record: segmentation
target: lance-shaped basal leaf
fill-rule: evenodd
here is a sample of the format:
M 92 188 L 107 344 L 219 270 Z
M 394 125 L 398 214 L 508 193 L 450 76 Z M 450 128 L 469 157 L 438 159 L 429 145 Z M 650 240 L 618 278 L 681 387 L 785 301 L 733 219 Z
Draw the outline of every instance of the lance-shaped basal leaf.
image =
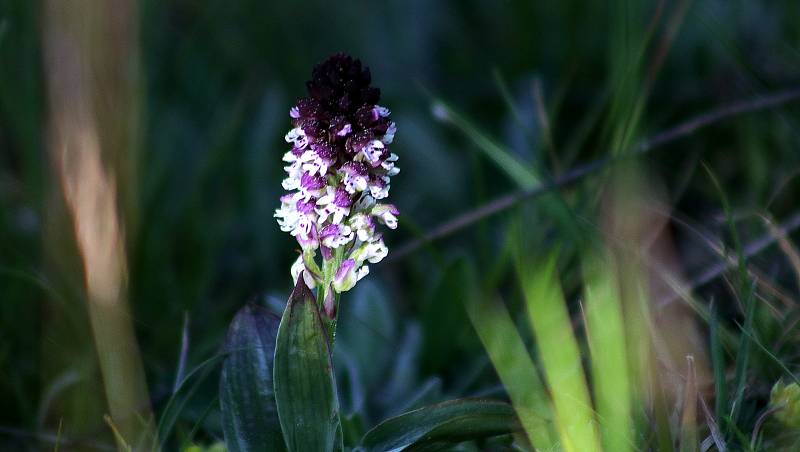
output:
M 367 433 L 362 440 L 362 445 L 365 450 L 371 452 L 378 452 L 422 449 L 428 446 L 449 444 L 453 445 L 461 442 L 516 432 L 520 429 L 513 407 L 505 402 L 482 399 L 458 399 L 410 411 L 382 422 Z
M 237 313 L 229 329 L 225 350 L 228 355 L 223 364 L 220 383 L 220 402 L 222 411 L 223 429 L 228 450 L 232 452 L 259 451 L 285 451 L 286 449 L 279 422 L 273 389 L 273 362 L 276 339 L 280 318 L 262 307 L 249 303 Z
M 286 307 L 279 328 L 275 355 L 274 386 L 280 423 L 288 449 L 293 452 L 330 452 L 341 440 L 336 438 L 339 425 L 339 409 L 331 358 L 326 333 L 314 298 L 301 276 L 298 281 Z

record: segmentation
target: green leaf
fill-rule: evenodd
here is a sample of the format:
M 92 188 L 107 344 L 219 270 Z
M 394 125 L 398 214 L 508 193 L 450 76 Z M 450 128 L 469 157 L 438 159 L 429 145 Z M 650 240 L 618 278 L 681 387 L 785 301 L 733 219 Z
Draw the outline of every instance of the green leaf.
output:
M 482 399 L 457 399 L 408 412 L 384 421 L 368 432 L 362 440 L 362 446 L 367 451 L 382 452 L 400 450 L 418 450 L 432 445 L 455 444 L 465 441 L 511 433 L 521 430 L 512 406 L 504 402 Z
M 225 440 L 229 451 L 285 451 L 286 447 L 281 432 L 273 389 L 273 362 L 276 339 L 280 318 L 266 309 L 253 304 L 248 304 L 237 313 L 229 329 L 226 345 L 226 350 L 229 354 L 223 365 L 220 383 L 220 399 Z
M 340 444 L 341 439 L 337 440 L 337 431 L 339 427 L 339 407 L 331 357 L 326 333 L 313 295 L 300 277 L 291 295 L 280 323 L 275 354 L 274 383 L 279 419 L 288 449 L 293 452 L 317 451 L 322 452 L 334 450 L 335 444 Z

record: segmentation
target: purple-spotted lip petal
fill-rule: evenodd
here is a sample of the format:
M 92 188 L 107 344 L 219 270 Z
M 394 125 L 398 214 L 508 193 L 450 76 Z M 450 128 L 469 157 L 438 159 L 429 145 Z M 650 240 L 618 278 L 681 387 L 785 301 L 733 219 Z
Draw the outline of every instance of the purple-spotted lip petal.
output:
M 367 176 L 368 172 L 368 167 L 364 163 L 360 162 L 349 161 L 342 166 L 341 171 L 350 176 L 359 176 L 363 177 Z
M 381 177 L 375 174 L 371 174 L 369 182 L 370 184 L 379 188 L 383 188 L 387 185 L 386 184 L 385 180 Z
M 301 177 L 301 185 L 303 189 L 308 190 L 317 190 L 322 189 L 325 185 L 325 179 L 320 176 L 312 176 L 308 174 L 303 174 Z
M 319 139 L 325 136 L 326 129 L 323 122 L 316 119 L 312 119 L 301 119 L 297 121 L 304 132 L 308 138 Z
M 333 202 L 337 207 L 344 208 L 349 208 L 352 204 L 352 200 L 348 192 L 340 186 L 337 187 Z
M 324 227 L 319 233 L 320 239 L 324 239 L 330 237 L 338 235 L 340 230 L 340 226 L 336 224 L 332 223 Z
M 313 149 L 320 158 L 327 161 L 333 161 L 336 159 L 337 153 L 336 149 L 332 146 L 324 142 L 320 142 L 313 145 Z
M 299 200 L 296 204 L 296 209 L 300 212 L 304 214 L 308 214 L 314 211 L 316 200 L 315 198 L 311 198 L 307 201 Z
M 354 134 L 348 139 L 348 143 L 347 147 L 351 152 L 356 153 L 360 152 L 374 140 L 374 137 L 371 131 L 367 130 L 363 130 Z

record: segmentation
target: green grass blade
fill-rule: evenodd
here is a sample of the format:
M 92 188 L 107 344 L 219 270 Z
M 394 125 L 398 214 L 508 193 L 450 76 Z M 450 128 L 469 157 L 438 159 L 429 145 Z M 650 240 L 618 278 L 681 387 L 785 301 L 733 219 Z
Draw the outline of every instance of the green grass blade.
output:
M 207 406 L 194 424 L 194 425 L 184 439 L 179 450 L 184 451 L 190 448 L 194 438 L 212 411 L 219 406 L 219 396 L 215 396 Z M 226 447 L 226 451 L 230 452 L 230 448 Z
M 161 443 L 158 449 L 156 443 L 151 447 L 155 450 L 164 450 L 168 438 L 184 407 L 201 385 L 211 374 L 214 367 L 223 360 L 227 353 L 220 353 L 204 361 L 187 374 L 177 386 L 175 390 L 166 403 L 158 422 L 157 429 L 158 434 L 157 437 Z M 197 375 L 197 379 L 184 391 L 189 381 Z M 179 397 L 183 394 L 183 398 Z
M 730 408 L 730 417 L 733 424 L 737 423 L 744 398 L 747 382 L 747 371 L 750 353 L 750 338 L 752 337 L 753 319 L 755 312 L 755 306 L 754 281 L 751 280 L 747 267 L 746 259 L 736 226 L 731 207 L 720 182 L 710 167 L 703 165 L 720 198 L 734 245 L 734 249 L 737 260 L 737 292 L 744 305 L 744 330 L 746 334 L 741 334 L 736 359 L 736 368 L 734 380 L 734 393 Z
M 562 291 L 556 275 L 556 256 L 554 255 L 540 266 L 534 266 L 518 258 L 518 269 L 527 307 L 528 318 L 534 332 L 547 384 L 553 399 L 556 427 L 560 434 L 563 450 L 579 452 L 601 451 L 601 448 L 578 346 L 572 331 L 572 327 Z
M 595 257 L 588 257 L 584 263 L 586 287 L 586 316 L 592 365 L 592 377 L 598 415 L 601 428 L 603 446 L 605 451 L 623 452 L 631 450 L 630 433 L 632 431 L 630 382 L 628 371 L 624 325 L 616 278 L 609 262 L 605 262 Z
M 661 452 L 670 452 L 674 451 L 674 447 L 672 433 L 672 427 L 670 421 L 670 411 L 671 407 L 664 392 L 664 387 L 658 383 L 658 379 L 653 380 L 657 383 L 653 385 L 653 413 L 655 428 L 654 436 L 657 446 L 655 449 Z
M 556 437 L 551 430 L 552 409 L 543 384 L 528 352 L 506 308 L 500 303 L 488 303 L 481 299 L 480 294 L 475 290 L 471 290 L 464 301 L 468 315 L 499 377 L 505 388 L 518 415 L 521 424 L 533 445 L 540 450 L 551 450 L 557 443 Z M 470 281 L 471 275 L 465 275 L 465 281 Z
M 796 383 L 800 386 L 800 379 L 786 366 L 787 365 L 766 348 L 758 339 L 753 336 L 741 325 L 738 325 L 743 335 L 747 335 L 754 344 L 781 368 L 782 371 Z
M 725 405 L 727 401 L 727 382 L 725 373 L 724 352 L 722 347 L 719 326 L 719 321 L 716 304 L 712 300 L 711 307 L 711 312 L 709 321 L 710 327 L 710 350 L 714 376 L 715 396 L 715 414 L 717 418 L 722 418 L 725 414 Z
M 697 423 L 697 405 L 698 401 L 694 360 L 693 356 L 687 356 L 687 372 L 684 390 L 683 407 L 681 416 L 680 443 L 680 452 L 698 452 L 699 446 Z

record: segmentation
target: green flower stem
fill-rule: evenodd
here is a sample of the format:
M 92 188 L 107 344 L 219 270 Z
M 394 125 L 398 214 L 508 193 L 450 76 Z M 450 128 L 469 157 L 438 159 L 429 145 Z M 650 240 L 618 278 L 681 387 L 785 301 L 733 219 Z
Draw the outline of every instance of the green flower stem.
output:
M 332 353 L 335 337 L 337 324 L 339 313 L 339 303 L 341 294 L 337 292 L 334 292 L 334 298 L 335 314 L 333 319 L 328 319 L 326 322 L 326 326 L 328 330 L 329 338 L 329 345 Z
M 335 250 L 332 259 L 323 261 L 322 270 L 323 284 L 317 289 L 317 302 L 318 308 L 322 314 L 321 316 L 328 332 L 329 344 L 331 350 L 334 343 L 336 328 L 339 312 L 340 293 L 334 291 L 332 285 L 336 272 L 344 259 L 344 249 L 340 247 Z M 329 291 L 333 291 L 334 308 L 334 317 L 331 319 L 325 312 L 324 303 Z
M 320 311 L 322 320 L 328 334 L 329 347 L 332 349 L 334 343 L 336 328 L 338 317 L 338 303 L 339 305 L 340 294 L 334 292 L 334 298 L 335 314 L 332 320 L 325 312 L 324 307 L 324 301 L 328 290 L 332 290 L 329 285 L 326 287 L 319 287 L 317 291 L 317 304 Z

